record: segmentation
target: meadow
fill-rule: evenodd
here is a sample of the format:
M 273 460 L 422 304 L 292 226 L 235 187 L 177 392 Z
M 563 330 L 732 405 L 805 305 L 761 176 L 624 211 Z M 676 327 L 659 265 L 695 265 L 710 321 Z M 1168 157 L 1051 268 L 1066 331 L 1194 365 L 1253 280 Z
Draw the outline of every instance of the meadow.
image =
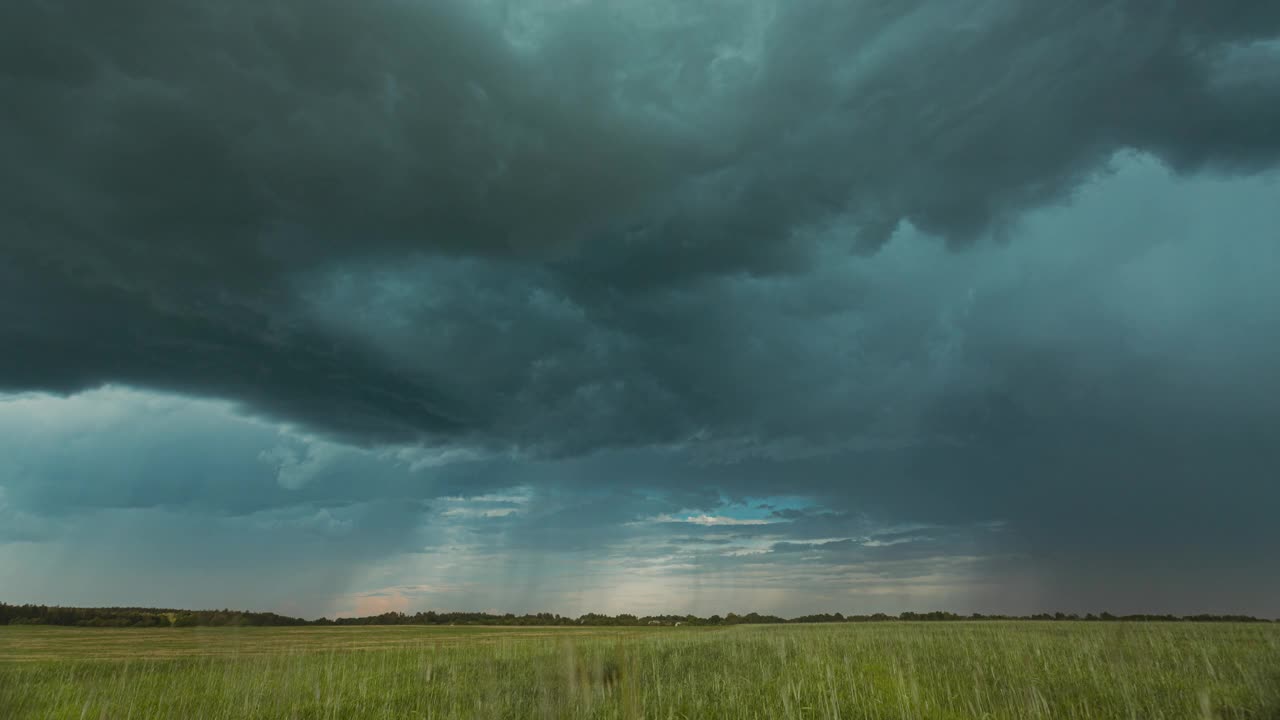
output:
M 106 629 L 0 626 L 0 718 L 132 718 L 642 718 L 700 720 L 711 718 L 886 719 L 1170 718 L 1280 720 L 1280 625 L 1216 623 L 893 622 L 889 623 L 701 628 L 582 628 L 372 627 Z

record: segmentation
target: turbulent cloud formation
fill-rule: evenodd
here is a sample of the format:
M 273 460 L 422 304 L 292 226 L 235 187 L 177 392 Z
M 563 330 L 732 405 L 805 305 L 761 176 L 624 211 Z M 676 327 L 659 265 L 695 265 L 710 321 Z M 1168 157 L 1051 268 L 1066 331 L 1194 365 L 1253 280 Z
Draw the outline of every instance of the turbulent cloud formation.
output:
M 1280 150 L 1280 5 L 1268 2 L 1060 2 L 1049 8 L 1004 0 L 481 2 L 15 1 L 0 14 L 0 390 L 12 396 L 0 405 L 0 562 L 35 577 L 15 543 L 74 547 L 101 525 L 142 548 L 141 530 L 172 538 L 185 523 L 248 554 L 255 543 L 280 550 L 254 565 L 264 577 L 296 565 L 318 597 L 302 609 L 327 612 L 347 586 L 392 588 L 341 607 L 445 598 L 486 605 L 486 592 L 572 604 L 613 603 L 600 588 L 627 586 L 656 605 L 697 577 L 707 607 L 749 585 L 774 609 L 830 610 L 842 586 L 904 604 L 1063 603 L 1274 612 L 1275 578 L 1259 570 L 1280 545 L 1266 512 L 1280 501 L 1269 478 L 1280 463 L 1280 323 L 1277 167 Z M 596 578 L 570 600 L 542 592 L 565 573 Z M 1237 590 L 1214 597 L 1202 588 L 1212 577 Z
M 110 380 L 222 396 L 368 442 L 401 441 L 426 434 L 500 433 L 511 441 L 503 406 L 457 392 L 455 377 L 398 367 L 317 327 L 298 297 L 310 277 L 443 257 L 488 257 L 476 283 L 506 283 L 503 273 L 519 274 L 526 285 L 512 302 L 544 301 L 572 312 L 617 313 L 595 352 L 649 340 L 642 325 L 664 310 L 642 294 L 686 291 L 691 276 L 794 271 L 817 262 L 811 237 L 834 232 L 845 247 L 878 247 L 903 220 L 961 243 L 1014 221 L 1023 209 L 1063 199 L 1122 147 L 1145 149 L 1181 170 L 1255 171 L 1271 166 L 1279 150 L 1280 92 L 1266 72 L 1233 80 L 1232 68 L 1280 33 L 1280 12 L 1270 3 L 1065 3 L 1048 12 L 1018 3 L 533 3 L 293 2 L 212 4 L 187 0 L 175 3 L 8 3 L 3 11 L 6 238 L 5 307 L 40 309 L 6 318 L 4 385 L 71 393 Z M 481 332 L 484 324 L 457 317 L 458 333 Z M 567 377 L 575 389 L 592 387 L 591 378 Z M 657 386 L 651 392 L 683 394 L 688 388 Z M 439 278 L 410 277 L 431 289 Z

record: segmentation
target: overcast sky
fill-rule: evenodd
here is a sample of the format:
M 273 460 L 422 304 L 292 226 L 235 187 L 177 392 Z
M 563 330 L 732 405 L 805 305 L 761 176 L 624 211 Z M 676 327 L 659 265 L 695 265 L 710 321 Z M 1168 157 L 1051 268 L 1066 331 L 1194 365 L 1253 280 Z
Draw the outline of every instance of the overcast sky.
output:
M 59 604 L 236 607 L 311 616 L 422 609 L 583 612 L 1129 612 L 1280 614 L 1280 6 L 1271 0 L 897 0 L 65 0 L 0 2 L 0 601 Z

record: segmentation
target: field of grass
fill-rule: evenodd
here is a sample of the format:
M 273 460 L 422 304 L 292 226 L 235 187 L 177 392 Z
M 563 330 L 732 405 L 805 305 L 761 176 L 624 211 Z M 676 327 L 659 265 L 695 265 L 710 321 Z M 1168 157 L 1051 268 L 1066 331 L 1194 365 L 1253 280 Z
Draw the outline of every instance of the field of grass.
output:
M 104 629 L 0 626 L 0 718 L 219 718 L 717 718 L 1009 718 L 1245 718 L 1280 720 L 1280 625 L 983 622 L 599 629 L 411 627 Z

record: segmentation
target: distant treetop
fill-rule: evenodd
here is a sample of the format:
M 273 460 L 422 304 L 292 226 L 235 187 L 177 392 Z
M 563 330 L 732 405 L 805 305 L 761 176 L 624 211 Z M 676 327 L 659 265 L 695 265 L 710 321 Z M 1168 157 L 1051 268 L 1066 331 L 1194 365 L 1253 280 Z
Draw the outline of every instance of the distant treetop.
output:
M 1119 616 L 1106 612 L 1085 614 L 1043 613 L 1028 616 L 971 614 L 963 615 L 942 611 L 901 613 L 895 616 L 882 613 L 868 615 L 818 614 L 789 618 L 755 613 L 716 615 L 706 618 L 693 615 L 661 615 L 639 616 L 628 614 L 609 615 L 588 613 L 576 618 L 553 613 L 507 614 L 426 611 L 412 614 L 390 612 L 364 617 L 308 620 L 271 613 L 226 610 L 190 610 L 130 607 L 82 608 L 38 605 L 11 605 L 0 602 L 0 624 L 18 625 L 22 624 L 105 627 L 174 627 L 356 625 L 586 626 L 719 626 L 753 624 L 889 622 L 928 622 L 1018 620 L 1066 622 L 1086 621 L 1211 622 L 1274 622 L 1267 619 L 1244 615 L 1222 615 L 1204 614 L 1185 616 L 1162 614 L 1134 614 Z

